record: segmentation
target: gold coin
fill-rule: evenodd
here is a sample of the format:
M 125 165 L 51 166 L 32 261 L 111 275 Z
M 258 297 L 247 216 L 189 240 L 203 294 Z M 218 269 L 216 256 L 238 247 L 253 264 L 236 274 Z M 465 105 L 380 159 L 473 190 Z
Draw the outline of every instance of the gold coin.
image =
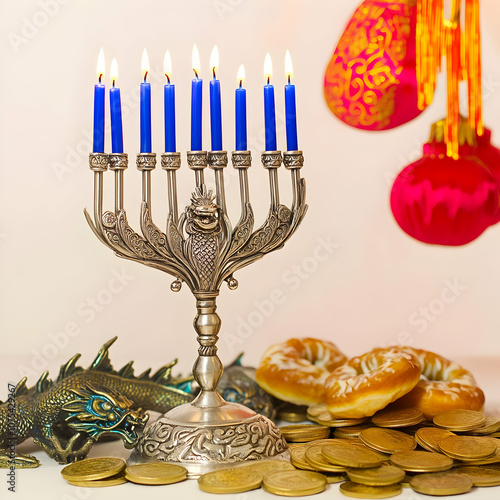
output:
M 472 480 L 466 475 L 457 474 L 453 472 L 436 472 L 438 473 L 420 474 L 410 479 L 410 485 L 414 491 L 429 495 L 440 496 L 460 494 L 468 492 L 472 488 L 473 484 Z
M 101 479 L 117 475 L 126 468 L 126 463 L 122 459 L 114 457 L 100 457 L 98 458 L 91 458 L 69 464 L 61 470 L 61 474 L 65 479 L 73 481 L 84 481 Z
M 123 471 L 118 474 L 114 476 L 108 477 L 103 479 L 89 480 L 84 481 L 72 480 L 67 480 L 68 483 L 74 486 L 81 487 L 103 487 L 114 486 L 126 483 L 128 482 Z
M 345 474 L 338 474 L 323 472 L 320 473 L 326 478 L 327 484 L 333 484 L 345 481 L 347 477 Z
M 153 462 L 149 463 L 145 463 L 127 466 L 125 473 L 127 480 L 135 483 L 152 485 L 169 484 L 179 482 L 187 478 L 187 469 L 179 465 L 164 463 L 166 462 Z
M 251 470 L 247 467 L 232 468 L 222 469 L 210 472 L 203 475 L 198 478 L 199 488 L 203 491 L 211 493 L 218 493 L 222 494 L 231 493 L 239 493 L 249 491 L 260 487 L 261 485 L 263 476 L 260 470 Z
M 500 464 L 500 447 L 497 447 L 495 453 L 491 456 L 487 458 L 479 460 L 464 460 L 468 466 L 469 465 L 493 465 Z M 459 459 L 462 460 L 464 459 Z
M 367 421 L 367 418 L 345 419 L 340 419 L 332 417 L 329 413 L 321 415 L 317 417 L 313 417 L 309 416 L 308 418 L 318 424 L 330 427 L 338 428 L 361 424 Z
M 322 426 L 311 424 L 303 424 L 299 425 L 290 425 L 279 427 L 285 440 L 295 442 L 307 442 L 316 439 L 327 438 L 330 433 L 330 427 Z
M 397 452 L 391 456 L 390 461 L 392 464 L 408 472 L 439 472 L 451 469 L 454 463 L 453 459 L 447 456 L 438 453 L 423 451 L 408 451 L 406 452 Z
M 423 413 L 418 408 L 405 408 L 401 409 L 386 409 L 378 411 L 371 419 L 374 424 L 380 427 L 394 428 L 405 427 L 418 424 L 425 420 Z
M 306 449 L 311 446 L 316 446 L 329 444 L 337 440 L 331 438 L 327 438 L 325 439 L 321 439 L 310 441 L 306 443 L 304 443 L 304 446 Z
M 417 430 L 414 437 L 418 444 L 422 447 L 428 451 L 441 453 L 441 450 L 439 448 L 439 441 L 440 441 L 450 436 L 456 435 L 450 431 L 444 429 L 440 429 L 435 427 L 425 427 Z
M 471 410 L 450 410 L 434 417 L 433 421 L 436 426 L 453 431 L 468 431 L 483 426 L 487 418 L 480 412 Z
M 460 467 L 454 470 L 454 473 L 467 475 L 472 481 L 474 486 L 480 487 L 495 486 L 500 485 L 500 470 L 486 467 L 470 466 L 466 466 L 464 467 Z
M 282 460 L 259 460 L 244 466 L 243 468 L 254 470 L 262 474 L 262 477 L 270 473 L 275 472 L 286 470 L 297 470 L 290 462 Z
M 336 428 L 334 432 L 334 437 L 343 439 L 350 438 L 357 438 L 362 430 L 372 427 L 372 423 L 364 423 L 366 424 L 352 425 L 354 426 Z
M 303 496 L 316 494 L 324 491 L 327 483 L 326 478 L 320 473 L 308 471 L 284 471 L 267 475 L 264 479 L 262 485 L 264 490 L 277 495 L 288 496 Z
M 342 466 L 335 465 L 326 460 L 322 453 L 323 444 L 318 446 L 312 446 L 306 447 L 305 452 L 305 458 L 308 463 L 316 470 L 320 472 L 346 473 L 346 468 Z
M 385 486 L 370 486 L 349 481 L 341 484 L 340 486 L 340 490 L 344 495 L 355 498 L 367 499 L 380 499 L 392 497 L 400 494 L 402 490 L 402 485 L 396 484 Z
M 463 460 L 478 460 L 487 458 L 491 456 L 495 453 L 497 446 L 493 439 L 487 437 L 467 436 L 451 436 L 444 439 L 439 442 L 439 447 L 442 452 L 451 457 Z
M 290 451 L 291 463 L 296 467 L 304 470 L 315 471 L 316 469 L 310 465 L 307 461 L 305 457 L 305 453 L 306 449 L 305 444 L 294 448 Z
M 307 420 L 307 406 L 301 405 L 297 405 L 290 403 L 286 403 L 278 408 L 277 416 L 279 420 L 283 420 L 289 422 L 301 422 Z
M 370 486 L 386 486 L 399 483 L 405 479 L 406 475 L 404 471 L 397 467 L 390 465 L 382 465 L 378 467 L 366 469 L 348 469 L 347 474 L 350 480 L 354 482 Z
M 412 451 L 416 446 L 416 442 L 414 438 L 400 431 L 377 427 L 372 427 L 362 431 L 359 436 L 360 440 L 369 447 L 385 453 L 394 453 L 398 451 Z
M 471 431 L 468 432 L 472 435 L 489 435 L 497 432 L 500 428 L 500 419 L 495 417 L 487 416 L 485 422 L 482 426 Z
M 375 452 L 366 447 L 357 446 L 352 443 L 342 440 L 338 440 L 338 442 L 322 446 L 322 453 L 326 460 L 333 464 L 347 467 L 362 468 L 371 468 L 381 466 L 385 459 Z

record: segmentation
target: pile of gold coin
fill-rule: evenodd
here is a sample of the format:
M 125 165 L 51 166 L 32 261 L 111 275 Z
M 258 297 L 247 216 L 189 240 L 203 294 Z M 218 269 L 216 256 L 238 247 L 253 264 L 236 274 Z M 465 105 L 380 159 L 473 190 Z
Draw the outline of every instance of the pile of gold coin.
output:
M 162 462 L 155 462 L 126 466 L 126 464 L 122 459 L 113 457 L 98 457 L 76 462 L 66 466 L 61 471 L 61 475 L 71 484 L 75 486 L 86 487 L 99 487 L 114 486 L 130 482 L 147 485 L 159 485 L 170 484 L 182 481 L 187 478 L 187 469 L 181 466 Z
M 438 496 L 465 493 L 475 487 L 500 485 L 500 441 L 500 419 L 485 416 L 480 412 L 461 410 L 447 412 L 437 416 L 433 422 L 426 421 L 420 411 L 414 408 L 404 409 L 384 409 L 369 419 L 337 419 L 330 416 L 323 404 L 307 409 L 308 419 L 316 423 L 318 427 L 299 425 L 295 431 L 292 425 L 285 426 L 286 438 L 291 448 L 291 463 L 298 469 L 323 474 L 327 482 L 340 482 L 340 490 L 344 495 L 356 498 L 387 498 L 399 495 L 403 487 L 411 486 L 416 492 Z M 325 427 L 331 428 L 332 438 L 317 438 L 317 432 Z

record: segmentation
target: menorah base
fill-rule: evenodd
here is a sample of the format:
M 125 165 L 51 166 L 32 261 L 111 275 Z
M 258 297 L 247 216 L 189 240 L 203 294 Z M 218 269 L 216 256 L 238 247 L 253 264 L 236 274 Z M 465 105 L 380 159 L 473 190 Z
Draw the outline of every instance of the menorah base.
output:
M 290 456 L 287 443 L 276 425 L 269 419 L 240 404 L 224 402 L 222 406 L 207 408 L 196 407 L 196 400 L 192 403 L 182 405 L 173 409 L 147 426 L 128 460 L 128 464 L 162 461 L 182 465 L 188 470 L 188 477 L 195 478 L 203 474 L 214 470 L 241 465 L 249 461 L 270 459 L 277 460 L 289 460 Z

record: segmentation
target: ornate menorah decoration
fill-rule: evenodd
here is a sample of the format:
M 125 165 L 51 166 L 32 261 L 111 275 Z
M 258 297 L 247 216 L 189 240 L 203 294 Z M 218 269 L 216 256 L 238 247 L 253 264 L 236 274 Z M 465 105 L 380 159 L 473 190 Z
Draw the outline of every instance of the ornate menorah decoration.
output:
M 198 357 L 193 366 L 193 375 L 201 390 L 194 402 L 175 408 L 148 426 L 131 457 L 132 462 L 159 460 L 183 464 L 194 475 L 248 459 L 285 458 L 288 454 L 288 447 L 275 423 L 242 405 L 226 402 L 215 390 L 224 370 L 216 348 L 221 321 L 216 311 L 216 299 L 223 281 L 232 291 L 239 285 L 233 274 L 241 268 L 282 247 L 295 231 L 305 216 L 305 181 L 300 176 L 303 160 L 302 151 L 281 151 L 262 152 L 262 164 L 269 171 L 270 206 L 267 218 L 261 227 L 253 232 L 254 216 L 249 198 L 248 169 L 251 165 L 251 151 L 232 152 L 232 165 L 238 170 L 241 205 L 241 217 L 233 230 L 227 214 L 224 186 L 224 173 L 228 160 L 226 152 L 189 151 L 187 155 L 188 165 L 195 173 L 196 186 L 190 203 L 182 213 L 178 215 L 176 172 L 181 166 L 180 153 L 162 153 L 161 164 L 167 175 L 169 209 L 165 233 L 154 224 L 151 215 L 151 171 L 156 167 L 156 155 L 152 153 L 137 154 L 137 167 L 142 173 L 142 199 L 140 215 L 141 236 L 129 226 L 124 207 L 124 171 L 128 165 L 127 154 L 91 153 L 89 162 L 94 174 L 94 218 L 85 210 L 86 219 L 98 239 L 120 257 L 138 262 L 165 272 L 175 277 L 170 289 L 178 292 L 184 282 L 195 296 L 197 312 L 194 324 L 199 344 Z M 280 203 L 277 170 L 283 162 L 291 173 L 293 196 L 291 209 Z M 115 210 L 103 212 L 103 174 L 108 168 L 115 172 Z M 204 171 L 207 165 L 215 172 L 215 194 L 205 186 Z

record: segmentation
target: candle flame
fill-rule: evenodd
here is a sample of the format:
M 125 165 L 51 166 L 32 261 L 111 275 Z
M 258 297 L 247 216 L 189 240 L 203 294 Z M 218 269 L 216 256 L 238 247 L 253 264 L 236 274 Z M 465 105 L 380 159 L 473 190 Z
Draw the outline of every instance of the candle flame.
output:
M 169 50 L 167 50 L 165 54 L 164 61 L 164 72 L 167 79 L 169 83 L 172 75 L 172 65 L 171 58 Z
M 287 49 L 285 56 L 285 73 L 288 81 L 289 83 L 293 76 L 293 69 L 292 60 L 289 52 Z
M 118 66 L 116 58 L 113 58 L 111 65 L 110 72 L 111 79 L 113 87 L 114 86 L 115 86 L 117 78 L 118 78 Z
M 197 78 L 200 72 L 200 58 L 198 50 L 196 45 L 195 43 L 193 47 L 192 58 L 192 67 L 195 74 Z
M 100 81 L 102 77 L 104 74 L 105 66 L 105 62 L 103 48 L 101 47 L 98 57 L 96 70 L 97 74 L 97 77 Z
M 148 55 L 146 50 L 145 48 L 142 55 L 141 66 L 141 70 L 143 79 L 146 80 L 147 75 L 149 72 L 150 67 L 149 66 L 149 60 Z
M 211 53 L 210 62 L 210 67 L 212 71 L 214 79 L 215 77 L 216 79 L 216 74 L 218 69 L 219 61 L 219 54 L 218 50 L 217 45 L 215 45 Z
M 265 57 L 264 66 L 264 75 L 267 81 L 269 82 L 272 76 L 272 64 L 271 57 L 269 53 L 267 53 Z
M 240 87 L 244 85 L 243 84 L 245 79 L 245 70 L 243 64 L 241 64 L 238 69 L 237 76 L 237 80 L 239 84 Z

